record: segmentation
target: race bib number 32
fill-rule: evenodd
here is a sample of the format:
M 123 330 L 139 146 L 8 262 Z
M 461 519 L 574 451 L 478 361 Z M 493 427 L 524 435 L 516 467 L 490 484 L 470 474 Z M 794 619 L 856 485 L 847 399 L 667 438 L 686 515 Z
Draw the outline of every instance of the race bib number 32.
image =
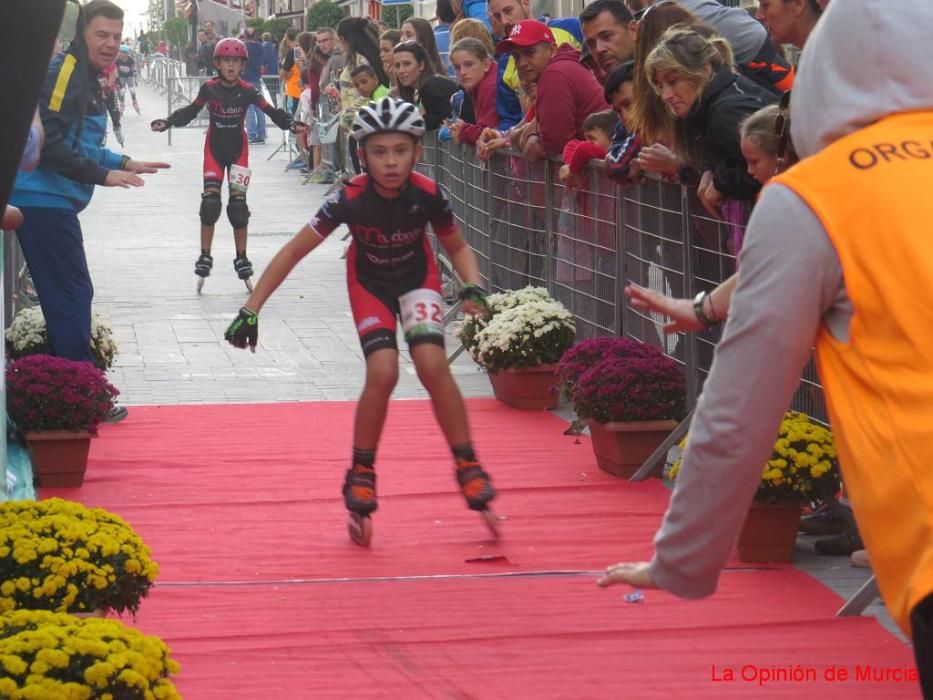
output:
M 421 288 L 413 290 L 399 297 L 401 320 L 406 339 L 409 343 L 414 338 L 427 335 L 438 336 L 443 336 L 443 303 L 441 295 L 434 290 Z

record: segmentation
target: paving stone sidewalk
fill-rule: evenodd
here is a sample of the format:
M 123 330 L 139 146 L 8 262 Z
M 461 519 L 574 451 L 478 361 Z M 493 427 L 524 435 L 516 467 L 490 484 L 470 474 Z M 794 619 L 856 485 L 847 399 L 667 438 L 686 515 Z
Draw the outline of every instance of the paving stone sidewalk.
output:
M 138 159 L 168 161 L 172 169 L 146 177 L 146 187 L 134 189 L 97 188 L 93 202 L 82 216 L 89 264 L 95 285 L 95 308 L 113 327 L 121 353 L 110 380 L 121 390 L 121 401 L 128 404 L 302 401 L 356 398 L 362 386 L 364 366 L 347 298 L 343 252 L 346 245 L 336 233 L 297 267 L 264 309 L 260 324 L 260 346 L 256 354 L 234 349 L 223 341 L 223 332 L 248 295 L 243 284 L 233 273 L 233 233 L 224 213 L 218 222 L 213 249 L 214 269 L 200 296 L 195 291 L 194 263 L 199 253 L 199 216 L 204 128 L 194 127 L 172 130 L 170 147 L 167 135 L 151 133 L 148 122 L 166 114 L 165 98 L 146 85 L 139 90 L 142 117 L 129 110 L 123 119 L 127 153 Z M 316 212 L 328 187 L 302 183 L 300 172 L 284 170 L 289 160 L 286 150 L 273 154 L 282 142 L 282 132 L 271 125 L 266 145 L 251 146 L 250 165 L 253 171 L 248 197 L 251 213 L 248 252 L 258 275 L 278 249 Z M 492 393 L 487 379 L 467 356 L 460 356 L 453 368 L 465 396 L 485 396 Z M 409 359 L 405 355 L 396 398 L 426 397 Z M 452 336 L 447 346 L 457 346 Z

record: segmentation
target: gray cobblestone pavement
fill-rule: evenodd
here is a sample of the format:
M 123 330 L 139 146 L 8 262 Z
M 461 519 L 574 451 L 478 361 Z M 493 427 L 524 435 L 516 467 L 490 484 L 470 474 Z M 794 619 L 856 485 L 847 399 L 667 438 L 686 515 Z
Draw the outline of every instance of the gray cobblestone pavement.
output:
M 112 325 L 121 353 L 111 377 L 126 404 L 302 401 L 357 398 L 365 371 L 349 309 L 342 256 L 345 245 L 336 234 L 303 261 L 264 308 L 260 324 L 260 346 L 256 354 L 234 349 L 223 341 L 223 332 L 248 294 L 233 272 L 234 249 L 231 228 L 224 214 L 218 222 L 213 250 L 214 269 L 200 296 L 195 291 L 194 263 L 199 253 L 199 217 L 204 129 L 196 128 L 174 129 L 170 147 L 166 135 L 149 132 L 149 121 L 166 115 L 165 99 L 146 86 L 141 88 L 142 117 L 130 112 L 123 117 L 127 153 L 138 159 L 170 161 L 173 169 L 146 177 L 146 187 L 133 190 L 98 188 L 93 203 L 82 216 L 89 262 L 95 285 L 95 309 Z M 328 188 L 321 185 L 302 185 L 298 171 L 284 171 L 289 159 L 284 150 L 273 156 L 283 133 L 271 125 L 266 145 L 251 146 L 250 163 L 253 173 L 248 199 L 251 212 L 248 254 L 258 275 L 273 255 L 317 210 Z M 453 368 L 465 396 L 485 396 L 491 393 L 488 381 L 467 356 L 460 356 Z M 395 396 L 401 398 L 425 397 L 409 358 L 403 356 L 403 369 Z
M 233 235 L 224 215 L 218 223 L 213 252 L 216 266 L 200 297 L 195 291 L 194 262 L 199 252 L 199 202 L 204 131 L 200 128 L 175 129 L 170 147 L 165 134 L 152 134 L 147 127 L 151 119 L 165 116 L 165 99 L 147 86 L 139 88 L 143 116 L 130 112 L 124 117 L 127 153 L 138 159 L 169 161 L 173 169 L 146 178 L 147 186 L 133 191 L 98 188 L 93 203 L 82 216 L 89 262 L 95 285 L 95 308 L 113 327 L 121 352 L 110 380 L 121 390 L 124 404 L 243 403 L 356 399 L 363 382 L 364 366 L 349 310 L 342 253 L 345 245 L 336 234 L 301 263 L 262 312 L 259 349 L 256 354 L 233 349 L 223 341 L 223 332 L 246 297 L 245 285 L 233 274 Z M 327 188 L 321 185 L 302 185 L 299 173 L 285 170 L 288 158 L 283 151 L 273 156 L 282 134 L 270 125 L 268 144 L 251 147 L 252 180 L 248 199 L 251 209 L 249 255 L 258 274 L 281 245 L 318 209 Z M 796 564 L 846 598 L 854 592 L 870 573 L 850 566 L 847 558 L 813 555 L 811 538 L 801 538 Z M 464 354 L 452 366 L 464 396 L 490 396 L 488 380 Z M 395 398 L 426 398 L 409 358 L 404 357 Z M 881 603 L 868 608 L 890 630 L 897 632 Z

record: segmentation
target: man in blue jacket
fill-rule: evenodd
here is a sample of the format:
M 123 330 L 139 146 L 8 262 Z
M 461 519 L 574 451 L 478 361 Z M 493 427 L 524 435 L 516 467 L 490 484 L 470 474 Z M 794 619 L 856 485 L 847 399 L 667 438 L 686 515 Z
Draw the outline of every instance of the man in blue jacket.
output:
M 261 76 L 263 60 L 263 46 L 256 36 L 256 31 L 254 27 L 246 27 L 244 34 L 244 40 L 248 53 L 248 60 L 242 75 L 243 79 L 251 84 L 262 95 L 262 85 Z M 249 144 L 258 144 L 265 143 L 266 135 L 265 115 L 254 105 L 250 105 L 247 115 L 246 127 Z
M 123 27 L 123 11 L 110 0 L 91 0 L 79 14 L 75 37 L 69 48 L 52 59 L 39 99 L 40 116 L 45 135 L 38 168 L 18 175 L 10 202 L 21 210 L 25 220 L 16 231 L 38 293 L 48 332 L 50 354 L 69 359 L 90 362 L 92 283 L 88 269 L 78 215 L 88 204 L 95 185 L 118 187 L 138 187 L 144 184 L 141 173 L 153 173 L 169 164 L 142 162 L 109 151 L 103 146 L 107 128 L 107 113 L 97 76 L 114 62 L 119 51 Z M 110 418 L 111 423 L 126 416 L 126 407 L 116 407 Z

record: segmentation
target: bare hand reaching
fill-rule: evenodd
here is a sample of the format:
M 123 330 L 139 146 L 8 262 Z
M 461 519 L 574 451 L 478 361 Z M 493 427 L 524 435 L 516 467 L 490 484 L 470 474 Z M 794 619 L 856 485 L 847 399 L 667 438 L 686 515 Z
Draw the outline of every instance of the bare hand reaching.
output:
M 162 162 L 147 162 L 132 160 L 130 160 L 125 163 L 124 170 L 126 171 L 139 174 L 152 174 L 156 173 L 161 169 L 167 169 L 171 167 L 170 164 Z
M 114 170 L 109 170 L 104 182 L 104 186 L 111 187 L 120 187 L 124 188 L 135 187 L 140 187 L 145 184 L 143 179 L 136 174 L 128 171 Z
M 606 574 L 597 581 L 598 586 L 603 588 L 622 583 L 638 588 L 652 589 L 657 588 L 650 574 L 650 562 L 636 562 L 634 563 L 619 563 L 607 567 Z
M 663 325 L 665 333 L 688 332 L 701 330 L 705 326 L 697 319 L 692 300 L 686 299 L 677 299 L 631 283 L 625 289 L 625 294 L 629 297 L 631 305 L 641 311 L 659 313 L 671 319 Z

